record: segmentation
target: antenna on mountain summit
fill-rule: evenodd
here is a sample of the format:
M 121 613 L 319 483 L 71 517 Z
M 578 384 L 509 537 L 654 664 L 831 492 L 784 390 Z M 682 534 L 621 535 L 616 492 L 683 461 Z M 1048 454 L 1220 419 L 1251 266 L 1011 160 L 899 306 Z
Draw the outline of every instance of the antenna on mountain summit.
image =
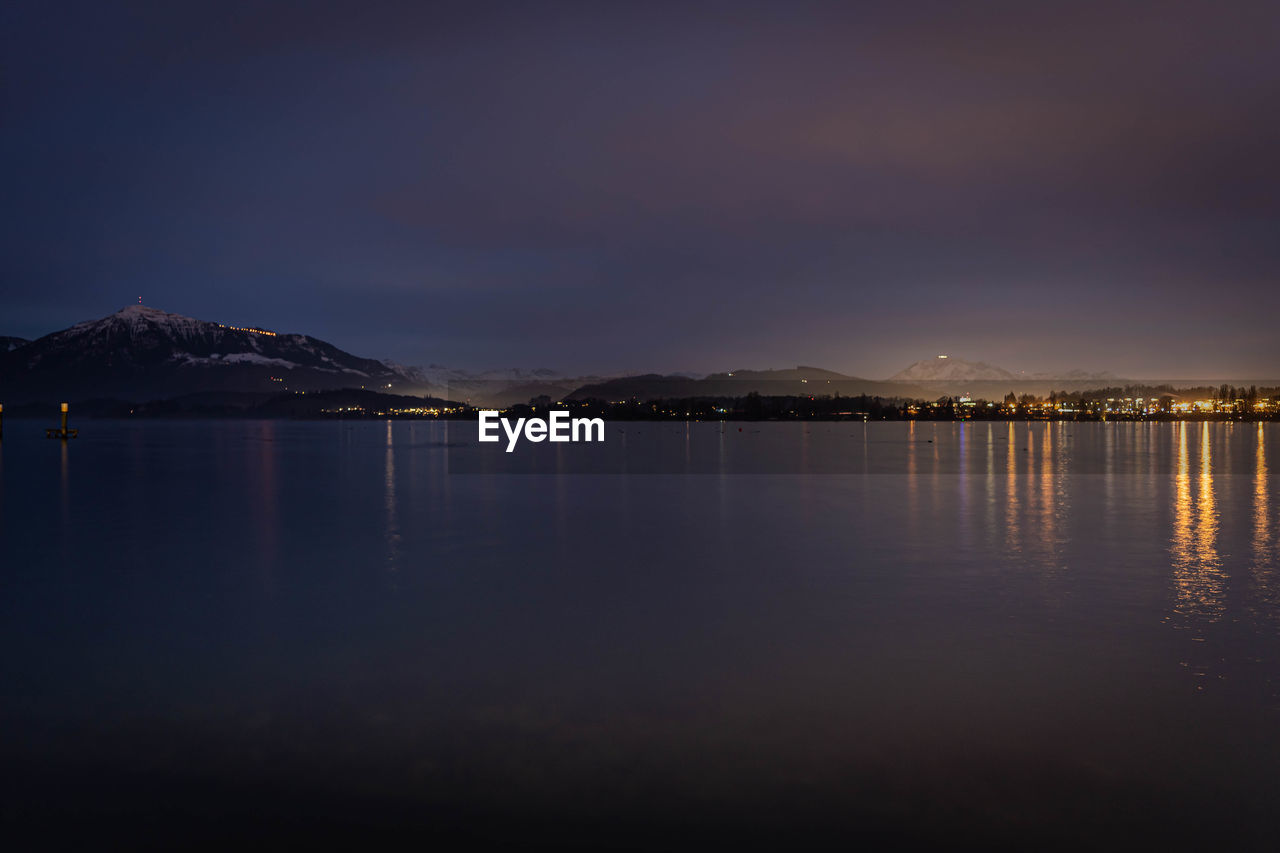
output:
M 138 304 L 141 305 L 142 305 L 142 298 L 140 295 L 138 298 Z

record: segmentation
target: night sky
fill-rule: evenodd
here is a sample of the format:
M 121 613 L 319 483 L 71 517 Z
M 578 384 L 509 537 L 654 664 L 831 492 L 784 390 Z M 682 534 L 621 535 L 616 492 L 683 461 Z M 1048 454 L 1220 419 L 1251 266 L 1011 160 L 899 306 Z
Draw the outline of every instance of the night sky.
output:
M 136 302 L 210 320 L 310 333 L 364 356 L 468 368 L 549 367 L 574 372 L 714 370 L 815 365 L 877 379 L 941 352 L 1020 370 L 1091 369 L 1145 377 L 1280 377 L 1280 3 L 1022 3 L 389 3 L 84 3 L 6 3 L 0 17 L 3 250 L 0 333 L 34 337 Z

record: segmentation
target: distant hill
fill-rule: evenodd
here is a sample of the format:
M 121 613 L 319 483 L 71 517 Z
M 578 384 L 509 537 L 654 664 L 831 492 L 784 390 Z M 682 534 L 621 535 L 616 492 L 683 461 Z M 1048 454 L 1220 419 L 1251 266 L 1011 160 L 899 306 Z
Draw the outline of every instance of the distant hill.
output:
M 85 322 L 0 353 L 0 400 L 10 402 L 107 398 L 144 401 L 202 391 L 273 392 L 352 388 L 409 391 L 410 380 L 380 361 L 355 356 L 308 335 L 279 333 L 204 321 L 140 305 L 132 305 L 102 319 Z
M 582 400 L 592 399 L 608 401 L 667 399 L 697 397 L 739 397 L 754 393 L 764 396 L 851 396 L 866 395 L 886 397 L 915 395 L 916 390 L 907 384 L 883 382 L 854 377 L 821 368 L 800 366 L 795 368 L 770 370 L 739 370 L 713 374 L 701 379 L 692 379 L 683 375 L 667 375 L 651 374 L 618 378 L 586 385 L 575 390 L 567 399 Z
M 528 402 L 537 397 L 546 396 L 556 400 L 563 399 L 575 389 L 585 384 L 603 381 L 601 376 L 569 377 L 548 368 L 525 369 L 519 368 L 480 371 L 476 372 L 436 365 L 421 367 L 409 367 L 385 362 L 419 387 L 421 393 L 428 393 L 454 400 L 466 401 L 475 406 L 504 407 Z
M 973 362 L 954 357 L 940 357 L 915 363 L 888 380 L 876 381 L 815 367 L 763 370 L 738 370 L 711 374 L 699 380 L 683 375 L 650 374 L 616 378 L 579 387 L 565 399 L 613 401 L 689 398 L 737 398 L 753 392 L 765 396 L 870 396 L 885 399 L 939 399 L 947 396 L 1001 399 L 1009 392 L 1043 395 L 1055 391 L 1082 391 L 1100 386 L 1126 383 L 1111 373 L 1091 373 L 1075 370 L 1059 374 L 1020 374 L 983 362 Z
M 808 366 L 798 366 L 790 369 L 740 370 L 711 374 L 704 378 L 709 381 L 727 380 L 731 378 L 741 382 L 768 381 L 827 381 L 831 380 L 850 381 L 868 381 L 834 371 Z
M 1106 384 L 1119 384 L 1127 381 L 1109 372 L 1094 372 L 1079 370 L 1028 373 L 1023 371 L 1012 371 L 984 362 L 974 362 L 953 356 L 939 356 L 932 359 L 918 361 L 891 377 L 890 382 L 905 383 L 912 389 L 910 395 L 927 399 L 941 396 L 964 395 L 994 399 L 1011 391 L 1018 393 L 1046 394 L 1054 390 L 1080 391 Z
M 1057 372 L 1036 372 L 1012 371 L 983 362 L 973 362 L 953 356 L 940 355 L 935 358 L 916 362 L 891 377 L 889 381 L 941 383 L 1004 382 L 1012 381 L 1025 382 L 1064 381 L 1070 383 L 1123 381 L 1115 374 L 1107 371 L 1093 372 L 1076 369 Z
M 9 336 L 0 336 L 0 353 L 8 352 L 23 346 L 30 342 L 26 339 Z
M 133 416 L 222 416 L 235 415 L 259 418 L 314 418 L 341 413 L 351 417 L 375 416 L 400 413 L 408 413 L 430 408 L 442 408 L 457 405 L 437 398 L 397 395 L 357 389 L 343 389 L 328 391 L 269 395 L 263 394 L 236 394 L 202 393 L 142 404 L 135 408 Z
M 436 398 L 388 394 L 358 389 L 342 389 L 331 391 L 292 393 L 244 392 L 200 392 L 145 402 L 130 401 L 113 398 L 87 399 L 74 404 L 72 412 L 74 418 L 226 418 L 305 419 L 335 417 L 355 418 L 412 416 L 425 414 L 423 410 L 452 408 L 460 404 Z M 56 414 L 57 408 L 47 403 L 27 403 L 7 408 L 6 413 L 17 417 L 46 418 Z

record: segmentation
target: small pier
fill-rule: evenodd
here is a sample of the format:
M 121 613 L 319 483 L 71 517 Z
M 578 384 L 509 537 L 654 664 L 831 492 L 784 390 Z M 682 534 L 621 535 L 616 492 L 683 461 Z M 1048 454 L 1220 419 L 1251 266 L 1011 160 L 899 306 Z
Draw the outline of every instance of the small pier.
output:
M 46 438 L 66 440 L 78 437 L 78 429 L 68 429 L 68 422 L 69 404 L 64 402 L 60 405 L 61 413 L 61 426 L 58 428 L 50 428 L 46 429 Z

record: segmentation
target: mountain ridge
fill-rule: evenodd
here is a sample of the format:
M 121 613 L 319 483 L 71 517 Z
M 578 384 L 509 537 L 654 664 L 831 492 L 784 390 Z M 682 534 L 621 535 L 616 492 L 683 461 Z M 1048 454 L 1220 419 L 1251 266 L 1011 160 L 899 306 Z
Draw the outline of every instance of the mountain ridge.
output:
M 939 355 L 932 359 L 917 361 L 890 377 L 887 381 L 921 382 L 1008 381 L 1035 381 L 1050 380 L 1075 381 L 1121 381 L 1120 377 L 1108 371 L 1093 372 L 1076 369 L 1061 372 L 1043 371 L 1028 374 L 1024 371 L 1012 371 L 981 361 L 976 362 L 949 355 Z
M 962 381 L 985 380 L 1014 380 L 1018 377 L 1010 371 L 982 362 L 973 362 L 945 355 L 939 355 L 933 359 L 917 361 L 890 377 L 888 381 Z
M 547 368 L 471 371 L 435 365 L 413 367 L 357 356 L 308 335 L 205 321 L 139 304 L 32 340 L 0 336 L 0 401 L 15 403 L 110 397 L 143 402 L 203 392 L 248 393 L 312 392 L 359 388 L 395 394 L 430 395 L 498 409 L 535 398 L 614 400 L 695 397 L 859 395 L 924 399 L 965 394 L 989 398 L 1002 397 L 1010 391 L 1041 393 L 1129 382 L 1109 372 L 1026 373 L 949 355 L 918 361 L 886 380 L 873 380 L 818 367 L 743 369 L 706 374 L 568 375 Z

